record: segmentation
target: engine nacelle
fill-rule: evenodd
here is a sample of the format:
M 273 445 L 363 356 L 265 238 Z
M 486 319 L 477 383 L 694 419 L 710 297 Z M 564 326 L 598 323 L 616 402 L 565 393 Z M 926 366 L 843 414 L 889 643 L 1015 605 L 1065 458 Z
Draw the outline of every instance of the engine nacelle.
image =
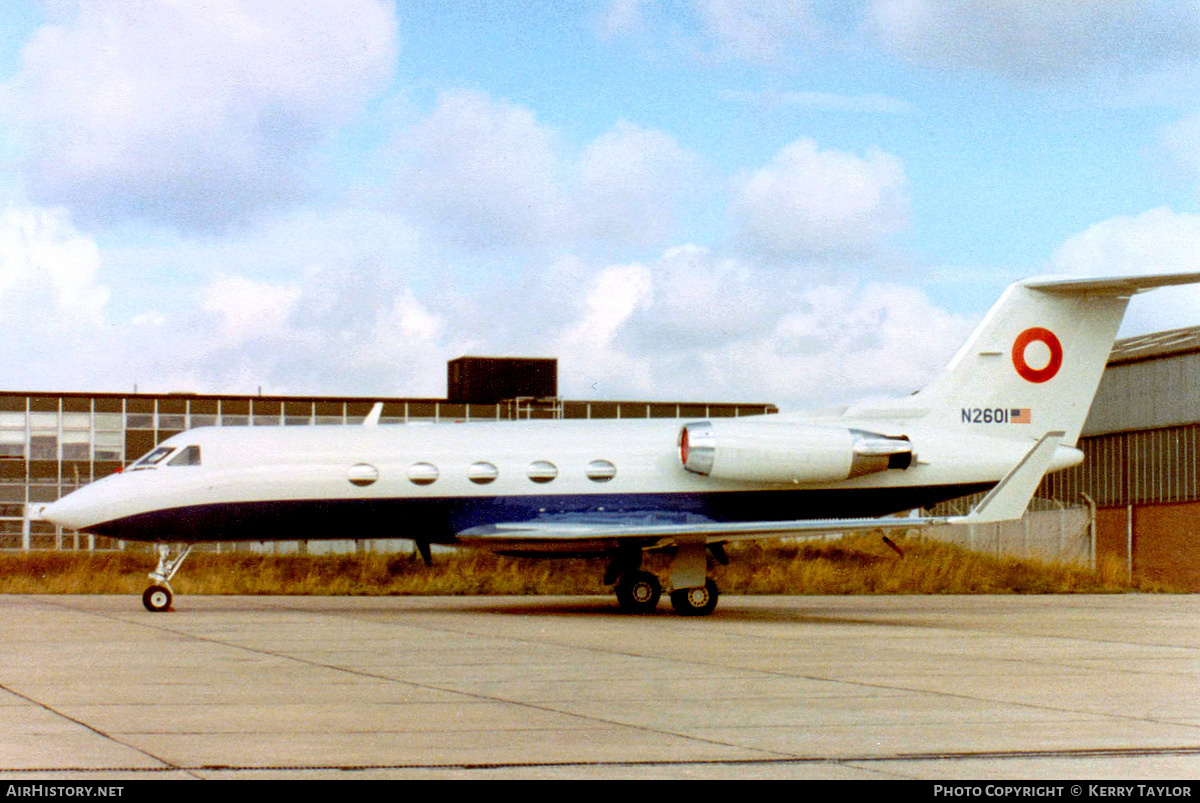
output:
M 887 436 L 860 430 L 760 420 L 693 421 L 682 427 L 679 438 L 680 459 L 688 471 L 719 479 L 758 482 L 806 484 L 838 481 L 889 469 L 907 469 L 913 462 L 912 446 L 907 438 Z

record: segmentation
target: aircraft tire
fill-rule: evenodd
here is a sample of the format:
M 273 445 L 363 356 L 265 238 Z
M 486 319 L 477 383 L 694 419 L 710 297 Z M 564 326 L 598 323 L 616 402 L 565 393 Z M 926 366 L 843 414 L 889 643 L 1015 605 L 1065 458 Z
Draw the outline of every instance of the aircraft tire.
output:
M 627 612 L 640 614 L 653 612 L 657 607 L 662 592 L 662 588 L 657 576 L 652 573 L 643 571 L 636 571 L 624 577 L 616 587 L 616 594 L 620 607 Z
M 705 616 L 711 614 L 715 608 L 719 597 L 719 591 L 713 579 L 708 579 L 704 586 L 684 589 L 677 589 L 671 592 L 670 597 L 673 608 L 676 614 L 686 616 Z
M 143 603 L 146 609 L 151 612 L 165 612 L 170 610 L 173 599 L 173 595 L 169 588 L 161 585 L 152 585 L 145 590 L 142 597 Z

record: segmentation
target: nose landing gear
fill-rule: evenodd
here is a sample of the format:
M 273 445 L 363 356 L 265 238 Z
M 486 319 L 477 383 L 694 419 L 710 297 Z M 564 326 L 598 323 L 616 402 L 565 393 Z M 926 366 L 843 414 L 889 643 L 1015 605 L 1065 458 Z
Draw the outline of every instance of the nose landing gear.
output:
M 142 598 L 143 604 L 149 612 L 166 612 L 172 610 L 173 592 L 170 587 L 169 582 L 176 574 L 184 560 L 192 551 L 193 545 L 188 545 L 176 556 L 172 558 L 170 554 L 170 547 L 166 544 L 159 544 L 157 548 L 159 560 L 157 567 L 149 576 L 154 583 L 144 591 Z

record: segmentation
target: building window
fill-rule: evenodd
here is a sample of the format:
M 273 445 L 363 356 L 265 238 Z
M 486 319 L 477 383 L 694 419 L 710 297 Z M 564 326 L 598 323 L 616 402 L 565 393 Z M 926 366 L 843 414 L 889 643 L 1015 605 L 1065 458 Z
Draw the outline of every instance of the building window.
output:
M 24 430 L 0 430 L 0 458 L 24 458 L 26 453 L 26 440 Z
M 57 436 L 49 435 L 33 435 L 30 440 L 30 457 L 34 460 L 58 460 L 58 440 Z
M 158 418 L 158 428 L 164 430 L 182 430 L 186 428 L 186 417 L 181 414 L 169 414 L 159 413 Z
M 120 432 L 113 432 L 97 431 L 94 436 L 94 459 L 102 461 L 107 460 L 123 460 L 124 435 Z
M 91 459 L 91 445 L 85 441 L 83 442 L 68 442 L 65 435 L 62 447 L 62 459 L 73 461 L 87 461 Z

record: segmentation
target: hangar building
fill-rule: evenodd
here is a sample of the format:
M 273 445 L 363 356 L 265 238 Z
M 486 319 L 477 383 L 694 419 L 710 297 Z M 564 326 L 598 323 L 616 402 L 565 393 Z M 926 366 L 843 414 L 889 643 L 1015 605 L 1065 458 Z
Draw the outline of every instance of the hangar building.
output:
M 1079 443 L 1086 457 L 1080 466 L 1047 477 L 1037 495 L 1075 504 L 1082 502 L 1095 507 L 1095 556 L 1098 561 L 1120 559 L 1131 576 L 1167 583 L 1174 587 L 1200 591 L 1200 417 L 1200 326 L 1123 339 L 1115 344 Z

